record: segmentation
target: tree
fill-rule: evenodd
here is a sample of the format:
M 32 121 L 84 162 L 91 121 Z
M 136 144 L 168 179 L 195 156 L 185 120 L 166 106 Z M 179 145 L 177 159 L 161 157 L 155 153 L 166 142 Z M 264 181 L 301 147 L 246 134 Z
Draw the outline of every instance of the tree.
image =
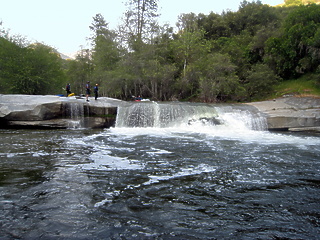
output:
M 158 0 L 128 0 L 127 5 L 129 9 L 126 12 L 124 16 L 124 22 L 122 26 L 120 26 L 120 33 L 122 37 L 130 48 L 134 50 L 140 50 L 143 42 L 146 43 L 152 39 L 154 33 L 158 31 L 157 17 L 159 16 L 157 12 L 158 8 Z
M 128 9 L 124 15 L 123 23 L 119 28 L 119 37 L 121 46 L 127 49 L 121 56 L 121 61 L 118 62 L 114 76 L 117 76 L 118 81 L 121 82 L 122 88 L 122 95 L 127 97 L 131 95 L 144 95 L 147 97 L 153 97 L 153 92 L 150 85 L 150 80 L 146 74 L 147 70 L 146 69 L 155 59 L 155 48 L 154 43 L 160 28 L 158 27 L 157 20 L 158 15 L 157 12 L 158 5 L 156 0 L 128 0 L 127 3 Z M 117 87 L 117 92 L 119 92 L 120 87 Z M 113 82 L 117 81 L 115 78 Z
M 195 69 L 193 67 L 189 67 L 203 55 L 207 55 L 210 49 L 210 43 L 204 39 L 204 32 L 201 30 L 192 32 L 186 31 L 181 31 L 177 36 L 176 34 L 176 39 L 172 43 L 172 49 L 174 49 L 175 61 L 176 65 L 180 70 L 181 73 L 179 81 L 177 83 L 177 87 L 180 91 L 179 93 L 179 97 L 186 98 L 196 93 L 199 86 L 198 78 L 194 77 L 194 73 Z
M 90 27 L 92 34 L 91 40 L 93 48 L 91 52 L 92 58 L 92 65 L 93 69 L 92 76 L 92 80 L 100 85 L 100 95 L 105 96 L 107 95 L 106 89 L 109 89 L 108 81 L 111 81 L 110 76 L 114 75 L 109 73 L 115 70 L 120 59 L 121 52 L 120 47 L 116 40 L 117 38 L 115 31 L 109 30 L 108 25 L 105 20 L 101 14 L 96 14 Z
M 108 29 L 108 25 L 105 21 L 101 14 L 97 14 L 93 19 L 95 20 L 89 28 L 93 31 L 92 44 L 93 48 L 92 53 L 92 60 L 96 71 L 106 71 L 114 69 L 116 65 L 120 58 L 120 52 L 119 47 L 116 41 L 117 36 L 115 32 Z
M 263 4 L 260 0 L 249 3 L 249 2 L 245 0 L 245 1 L 241 2 L 238 12 L 235 15 L 235 20 L 234 18 L 236 28 L 235 29 L 237 34 L 239 34 L 244 30 L 248 32 L 253 36 L 262 26 L 266 26 L 270 25 L 275 21 L 277 20 L 277 17 L 273 8 L 267 5 Z
M 205 32 L 205 37 L 208 41 L 209 39 L 214 40 L 218 39 L 221 37 L 230 37 L 231 33 L 230 29 L 223 15 L 220 15 L 216 13 L 211 12 L 207 17 L 203 14 L 199 14 L 198 17 L 198 25 L 200 29 L 202 28 Z
M 274 72 L 265 64 L 257 63 L 259 64 L 254 65 L 250 71 L 249 70 L 248 75 L 246 79 L 247 83 L 245 85 L 250 102 L 253 98 L 258 99 L 268 95 L 272 89 L 272 86 L 280 80 L 280 78 L 274 74 Z
M 199 29 L 198 24 L 198 19 L 193 12 L 188 14 L 183 14 L 179 17 L 179 21 L 177 25 L 180 29 L 178 33 L 174 36 L 174 40 L 171 44 L 171 48 L 174 49 L 174 54 L 176 66 L 180 69 L 181 73 L 180 78 L 176 84 L 179 91 L 179 97 L 186 98 L 195 94 L 196 94 L 199 87 L 199 79 L 195 77 L 195 68 L 191 67 L 192 64 L 197 61 L 200 57 L 209 53 L 211 46 L 209 41 L 204 38 L 205 33 L 203 29 Z
M 248 57 L 249 47 L 250 43 L 251 43 L 253 38 L 250 33 L 246 31 L 242 31 L 241 34 L 228 38 L 221 38 L 216 41 L 214 41 L 214 50 L 219 53 L 228 55 L 231 61 L 236 67 L 236 72 L 240 80 L 244 79 L 247 71 L 250 65 L 250 58 Z
M 12 82 L 19 71 L 20 64 L 19 64 L 18 60 L 23 58 L 19 56 L 23 55 L 22 54 L 22 49 L 13 42 L 3 37 L 0 37 L 0 80 L 1 86 L 0 84 L 0 89 L 2 93 L 11 93 L 12 91 Z
M 85 85 L 87 81 L 92 81 L 93 66 L 90 51 L 89 49 L 81 49 L 81 50 L 76 57 L 76 59 L 69 62 L 69 67 L 67 73 L 70 83 L 71 83 L 72 91 L 77 94 L 84 94 L 85 92 Z
M 28 46 L 27 50 L 27 54 L 25 57 L 26 64 L 25 65 L 25 71 L 24 78 L 29 79 L 29 84 L 30 89 L 24 93 L 31 94 L 51 94 L 55 93 L 60 92 L 61 86 L 65 85 L 65 80 L 66 76 L 62 65 L 62 60 L 59 54 L 52 48 L 42 44 L 37 43 Z M 24 88 L 16 87 L 17 91 L 21 92 L 26 90 Z
M 238 100 L 234 97 L 242 91 L 242 90 L 239 84 L 239 80 L 235 73 L 236 66 L 231 62 L 229 56 L 225 55 L 217 53 L 218 54 L 209 54 L 201 58 L 197 62 L 194 66 L 197 70 L 197 74 L 200 81 L 200 97 L 206 102 L 211 102 L 231 100 Z
M 24 39 L 21 40 L 17 37 L 6 39 L 0 36 L 0 70 L 1 90 L 5 93 L 36 94 L 42 94 L 57 93 L 62 85 L 65 78 L 64 71 L 62 65 L 62 60 L 55 50 L 42 44 L 31 44 L 28 46 L 23 46 Z
M 319 65 L 319 57 L 318 53 L 320 48 L 318 44 L 320 24 L 320 6 L 314 4 L 310 5 L 296 7 L 289 13 L 284 22 L 281 36 L 268 39 L 266 43 L 267 47 L 267 56 L 266 60 L 272 65 L 278 74 L 285 79 L 293 77 L 297 77 L 304 73 L 315 71 Z
M 182 14 L 178 17 L 178 21 L 176 24 L 180 32 L 194 32 L 199 30 L 198 23 L 198 17 L 193 13 L 189 13 L 187 14 Z
M 276 27 L 271 26 L 267 27 L 264 26 L 259 30 L 257 32 L 253 37 L 251 43 L 249 43 L 248 48 L 247 56 L 250 64 L 255 64 L 264 61 L 266 42 L 269 38 L 274 37 L 275 37 L 279 34 L 277 32 L 278 28 Z

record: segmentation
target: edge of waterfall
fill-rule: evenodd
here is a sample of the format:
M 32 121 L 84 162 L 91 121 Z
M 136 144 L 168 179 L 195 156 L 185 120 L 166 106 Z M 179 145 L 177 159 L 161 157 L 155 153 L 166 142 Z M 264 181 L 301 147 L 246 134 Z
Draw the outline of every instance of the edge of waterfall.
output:
M 109 128 L 115 126 L 117 113 L 118 109 L 133 104 L 144 104 L 147 102 L 127 102 L 111 98 L 100 98 L 96 101 L 92 100 L 87 103 L 84 98 L 76 98 L 62 97 L 50 95 L 8 95 L 0 94 L 0 124 L 1 128 L 68 128 L 72 127 L 99 128 Z M 231 104 L 234 106 L 250 106 L 264 116 L 267 122 L 267 130 L 274 130 L 297 131 L 313 131 L 320 132 L 320 98 L 310 97 L 283 97 L 274 100 L 241 104 Z M 69 101 L 77 101 L 83 108 L 83 118 L 81 111 L 70 116 L 65 112 L 64 104 Z M 80 125 L 72 125 L 73 118 L 81 118 L 76 120 Z M 160 127 L 164 124 L 160 121 L 154 125 Z M 220 106 L 224 106 L 227 104 L 215 104 Z M 150 102 L 153 104 L 161 104 L 163 103 Z M 169 117 L 163 121 L 170 121 Z M 178 103 L 173 102 L 182 105 L 186 103 Z M 206 115 L 202 120 L 208 118 Z M 202 104 L 206 106 L 211 104 Z M 191 105 L 194 103 L 187 103 Z M 171 115 L 175 116 L 173 112 Z

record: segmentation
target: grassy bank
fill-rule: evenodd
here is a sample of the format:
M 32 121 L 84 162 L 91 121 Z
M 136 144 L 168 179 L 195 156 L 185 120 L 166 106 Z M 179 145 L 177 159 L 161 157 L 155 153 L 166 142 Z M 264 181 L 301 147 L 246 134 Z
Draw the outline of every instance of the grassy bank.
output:
M 308 74 L 298 79 L 290 80 L 283 81 L 275 86 L 273 93 L 267 98 L 277 98 L 281 97 L 285 95 L 294 96 L 309 96 L 320 97 L 320 74 Z

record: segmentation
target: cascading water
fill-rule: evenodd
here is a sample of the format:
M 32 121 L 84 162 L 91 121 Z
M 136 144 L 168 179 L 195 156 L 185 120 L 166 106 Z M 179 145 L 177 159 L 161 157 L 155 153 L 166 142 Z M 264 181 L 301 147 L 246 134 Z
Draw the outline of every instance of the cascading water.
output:
M 265 117 L 259 112 L 251 106 L 239 105 L 214 105 L 204 104 L 182 103 L 166 103 L 144 102 L 142 103 L 133 103 L 126 106 L 119 107 L 118 112 L 116 126 L 118 128 L 126 127 L 133 128 L 157 128 L 180 127 L 194 127 L 199 126 L 204 127 L 225 126 L 229 128 L 245 128 L 251 130 L 267 130 L 267 125 Z
M 240 127 L 245 128 L 251 130 L 262 131 L 267 130 L 267 122 L 266 118 L 263 114 L 253 107 L 245 105 L 240 105 L 234 106 L 230 105 L 228 106 L 216 107 L 218 113 L 221 118 L 223 123 L 229 126 Z
M 124 103 L 118 110 L 116 127 L 105 129 L 78 128 L 71 131 L 59 130 L 29 130 L 0 129 L 0 239 L 54 239 L 101 239 L 205 239 L 263 239 L 319 239 L 320 211 L 319 207 L 320 193 L 319 189 L 320 177 L 320 136 L 311 134 L 271 132 L 266 131 L 266 120 L 254 107 L 239 104 L 223 105 L 142 102 L 138 103 Z M 81 107 L 74 99 L 66 99 L 66 117 L 80 125 L 88 106 Z
M 68 124 L 69 126 L 69 128 L 82 128 L 84 124 L 84 105 L 81 103 L 75 100 L 76 101 L 69 101 L 65 103 L 65 113 L 67 118 L 70 118 L 70 120 Z

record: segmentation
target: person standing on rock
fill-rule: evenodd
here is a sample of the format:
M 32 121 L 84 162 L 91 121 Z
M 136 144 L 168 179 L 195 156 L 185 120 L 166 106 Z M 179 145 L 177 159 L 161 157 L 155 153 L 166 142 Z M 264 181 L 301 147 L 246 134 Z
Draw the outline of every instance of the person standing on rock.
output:
M 69 95 L 70 93 L 71 95 L 71 87 L 69 82 L 66 86 L 67 98 Z
M 98 90 L 98 84 L 96 84 L 94 88 L 95 100 L 97 100 L 98 96 L 98 92 L 99 88 Z
M 89 102 L 89 97 L 91 93 L 90 86 L 90 82 L 88 81 L 86 85 L 86 101 Z

